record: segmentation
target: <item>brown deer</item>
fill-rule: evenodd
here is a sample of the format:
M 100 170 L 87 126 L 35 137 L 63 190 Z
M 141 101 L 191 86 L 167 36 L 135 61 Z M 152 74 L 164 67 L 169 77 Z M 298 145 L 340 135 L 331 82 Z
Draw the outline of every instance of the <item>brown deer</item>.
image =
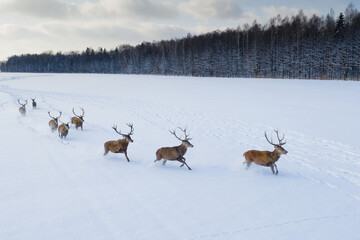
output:
M 20 99 L 18 99 L 18 103 L 22 106 L 19 108 L 19 111 L 23 117 L 24 116 L 26 115 L 26 110 L 25 105 L 27 104 L 27 100 L 26 99 L 24 104 L 23 105 L 20 101 Z
M 268 142 L 275 147 L 274 151 L 270 152 L 271 151 L 266 151 L 250 150 L 244 153 L 243 155 L 246 159 L 244 163 L 248 164 L 247 165 L 247 169 L 249 168 L 252 162 L 256 163 L 256 164 L 268 167 L 270 167 L 273 174 L 277 175 L 278 171 L 277 167 L 275 163 L 280 158 L 281 154 L 287 154 L 287 152 L 282 146 L 287 142 L 282 142 L 284 138 L 284 134 L 281 140 L 279 137 L 278 130 L 275 130 L 279 143 L 278 144 L 274 144 L 273 142 L 268 139 L 266 132 L 265 133 L 265 137 Z M 274 172 L 274 166 L 276 170 L 276 172 Z
M 48 111 L 49 116 L 53 119 L 49 121 L 49 125 L 52 132 L 54 132 L 58 127 L 58 121 L 62 114 L 61 110 L 60 112 L 59 110 L 59 115 L 60 116 L 56 117 L 51 116 L 50 111 Z
M 182 156 L 184 156 L 186 152 L 188 147 L 193 147 L 193 145 L 188 141 L 192 139 L 191 137 L 190 139 L 186 132 L 186 129 L 184 129 L 178 128 L 184 132 L 184 139 L 179 138 L 176 134 L 174 130 L 169 132 L 174 135 L 176 138 L 182 142 L 182 144 L 178 146 L 170 147 L 165 147 L 161 148 L 156 151 L 156 160 L 154 160 L 154 162 L 159 161 L 162 159 L 164 159 L 162 164 L 165 165 L 167 160 L 174 161 L 178 161 L 181 163 L 180 167 L 183 167 L 185 164 L 190 171 L 191 169 L 187 164 L 185 161 L 186 159 Z
M 83 130 L 83 124 L 84 120 L 83 118 L 85 113 L 83 108 L 79 108 L 82 110 L 82 115 L 77 115 L 74 110 L 74 109 L 73 107 L 72 111 L 76 117 L 72 117 L 71 119 L 71 123 L 75 125 L 76 129 L 78 129 L 78 127 L 81 127 L 81 130 Z
M 30 98 L 32 101 L 32 107 L 35 109 L 37 105 L 37 103 L 35 101 L 36 98 L 32 99 L 34 98 Z
M 127 124 L 130 128 L 130 132 L 127 134 L 123 134 L 117 130 L 117 126 L 115 124 L 112 128 L 119 134 L 123 136 L 123 139 L 116 140 L 112 141 L 109 141 L 105 142 L 104 147 L 105 152 L 104 153 L 104 157 L 110 151 L 114 153 L 124 153 L 126 158 L 128 162 L 130 161 L 127 155 L 127 152 L 128 144 L 133 141 L 131 137 L 134 131 L 133 126 L 133 124 Z
M 58 128 L 59 137 L 62 138 L 66 138 L 66 137 L 68 134 L 68 132 L 70 128 L 70 122 L 66 123 L 64 123 L 60 120 L 58 120 L 62 123 Z

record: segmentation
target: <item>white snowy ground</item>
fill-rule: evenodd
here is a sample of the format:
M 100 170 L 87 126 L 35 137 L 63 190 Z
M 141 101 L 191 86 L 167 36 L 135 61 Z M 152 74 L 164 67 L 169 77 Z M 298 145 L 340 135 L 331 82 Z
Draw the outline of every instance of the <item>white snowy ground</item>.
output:
M 84 74 L 34 74 L 0 73 L 0 239 L 11 240 L 72 239 L 76 240 L 107 239 L 215 239 L 360 239 L 360 82 L 257 79 L 236 79 Z M 287 155 L 283 155 L 277 163 L 279 174 L 273 176 L 269 168 L 253 165 L 246 171 L 242 154 L 249 149 L 274 150 L 264 137 L 264 130 L 273 135 L 276 128 L 285 135 Z M 155 152 L 159 147 L 174 146 L 181 143 L 167 131 L 178 127 L 187 127 L 194 146 L 185 155 L 192 172 L 175 161 L 163 166 L 160 161 L 154 164 Z M 47 111 L 62 110 L 62 121 L 68 121 L 73 107 L 85 107 L 84 132 L 71 127 L 68 137 L 64 141 L 49 130 Z M 126 162 L 124 155 L 111 153 L 103 157 L 103 145 L 105 141 L 118 139 L 119 135 L 111 128 L 115 123 L 124 133 L 129 130 L 126 123 L 134 123 L 133 141 L 127 150 L 131 162 Z M 28 99 L 27 115 L 23 118 L 18 111 L 17 98 Z M 30 109 L 30 97 L 37 97 L 38 109 Z

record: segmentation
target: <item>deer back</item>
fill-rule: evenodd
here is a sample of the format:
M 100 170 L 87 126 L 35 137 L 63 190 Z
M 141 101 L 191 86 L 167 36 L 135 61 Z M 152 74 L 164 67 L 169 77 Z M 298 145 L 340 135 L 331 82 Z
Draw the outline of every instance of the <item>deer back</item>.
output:
M 27 114 L 26 113 L 26 109 L 25 106 L 21 106 L 19 109 L 19 112 L 23 115 Z
M 126 151 L 128 147 L 129 143 L 126 139 L 120 139 L 118 140 L 108 141 L 104 143 L 104 148 L 112 152 Z
M 72 117 L 71 119 L 71 123 L 77 126 L 82 126 L 82 125 L 84 121 L 84 120 L 78 117 Z
M 66 136 L 68 134 L 69 128 L 65 123 L 63 123 L 58 127 L 58 131 L 63 135 Z
M 36 108 L 37 104 L 35 100 L 35 98 L 30 98 L 32 101 L 32 107 L 35 108 Z
M 187 150 L 186 146 L 183 144 L 179 145 L 181 146 L 168 147 L 164 147 L 157 150 L 156 155 L 168 160 L 175 160 L 179 158 L 184 156 Z
M 49 122 L 49 126 L 52 128 L 57 128 L 58 126 L 58 121 L 54 119 L 51 119 Z
M 272 151 L 274 152 L 266 151 L 250 150 L 246 152 L 245 151 L 244 156 L 247 161 L 250 161 L 260 165 L 267 166 L 271 163 L 272 163 L 276 162 L 279 158 L 280 157 L 275 158 L 274 156 L 276 155 L 275 152 L 276 150 Z

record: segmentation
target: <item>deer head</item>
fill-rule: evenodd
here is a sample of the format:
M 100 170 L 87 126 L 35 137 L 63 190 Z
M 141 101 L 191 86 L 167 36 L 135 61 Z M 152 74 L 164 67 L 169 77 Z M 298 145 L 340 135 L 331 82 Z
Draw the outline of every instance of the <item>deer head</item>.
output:
M 60 116 L 56 117 L 51 116 L 50 111 L 48 111 L 48 115 L 54 120 L 57 122 L 59 121 L 57 120 L 61 117 L 62 113 L 63 112 L 59 111 L 59 115 Z
M 77 115 L 75 112 L 74 107 L 72 110 L 73 114 L 84 122 L 84 119 L 83 119 L 85 112 L 83 108 L 80 108 L 82 112 L 82 114 L 81 115 Z
M 63 122 L 59 119 L 60 123 L 63 123 L 61 124 L 65 126 L 67 130 L 70 129 L 70 122 L 65 123 Z
M 280 139 L 279 135 L 278 130 L 273 130 L 276 132 L 277 138 L 279 143 L 278 144 L 274 144 L 272 140 L 272 138 L 270 142 L 267 136 L 266 131 L 265 132 L 265 137 L 268 142 L 275 147 L 275 150 L 281 154 L 287 154 L 287 151 L 281 146 L 287 143 L 285 142 L 281 142 L 284 140 L 284 136 Z
M 18 99 L 18 102 L 24 109 L 26 104 L 27 104 L 27 100 L 26 99 L 24 104 L 20 102 L 20 99 Z
M 117 130 L 117 126 L 115 124 L 112 128 L 119 134 L 122 135 L 124 139 L 128 142 L 133 142 L 132 137 L 131 139 L 131 135 L 132 135 L 134 131 L 133 126 L 134 125 L 129 123 L 127 124 L 130 128 L 130 132 L 128 134 L 124 134 Z
M 180 130 L 184 132 L 184 139 L 182 139 L 176 135 L 175 130 L 171 131 L 168 131 L 172 134 L 179 140 L 181 141 L 184 146 L 189 147 L 193 147 L 193 145 L 188 141 L 193 139 L 188 137 L 190 136 L 186 133 L 186 129 L 187 128 L 183 129 L 179 127 L 178 127 Z

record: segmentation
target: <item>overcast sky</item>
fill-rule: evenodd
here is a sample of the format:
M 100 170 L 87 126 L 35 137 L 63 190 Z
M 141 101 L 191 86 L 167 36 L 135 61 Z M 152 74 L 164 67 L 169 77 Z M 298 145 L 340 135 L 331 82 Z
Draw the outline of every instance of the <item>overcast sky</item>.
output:
M 123 44 L 135 45 L 145 41 L 149 41 L 185 37 L 187 33 L 198 34 L 218 29 L 235 28 L 246 23 L 251 24 L 255 19 L 261 23 L 266 23 L 269 18 L 277 15 L 290 16 L 297 13 L 302 8 L 305 14 L 309 16 L 315 13 L 319 15 L 326 15 L 332 7 L 336 15 L 345 10 L 351 1 L 359 11 L 360 0 L 252 0 L 117 0 L 0 0 L 0 60 L 5 60 L 10 56 L 17 54 L 34 53 L 40 53 L 50 50 L 54 52 L 82 51 L 89 47 L 96 49 L 100 47 L 111 49 Z

